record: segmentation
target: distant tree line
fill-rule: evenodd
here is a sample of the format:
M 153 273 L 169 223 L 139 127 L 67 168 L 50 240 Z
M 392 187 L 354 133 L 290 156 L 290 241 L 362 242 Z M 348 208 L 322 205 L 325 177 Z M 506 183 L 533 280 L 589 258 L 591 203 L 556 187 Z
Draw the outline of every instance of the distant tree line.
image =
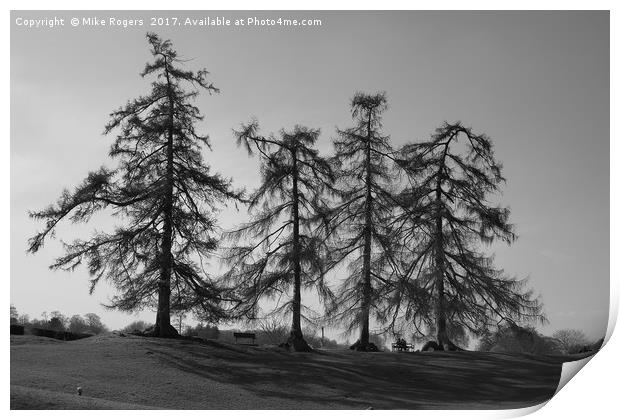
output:
M 43 312 L 40 319 L 34 318 L 32 320 L 28 314 L 19 314 L 16 308 L 11 303 L 11 324 L 18 324 L 27 327 L 52 330 L 55 331 L 65 331 L 77 334 L 89 334 L 96 335 L 110 331 L 103 323 L 98 315 L 94 313 L 89 313 L 82 315 L 74 315 L 70 317 L 63 314 L 59 311 Z
M 595 341 L 590 341 L 582 331 L 574 329 L 565 329 L 556 331 L 553 335 L 549 337 L 539 333 L 533 326 L 523 327 L 516 325 L 505 324 L 499 327 L 494 331 L 483 335 L 477 347 L 477 351 L 486 351 L 510 353 L 551 354 L 561 354 L 565 355 L 581 353 L 599 350 L 602 345 L 603 339 Z
M 151 333 L 161 338 L 178 336 L 170 314 L 191 313 L 201 322 L 191 333 L 214 334 L 205 327 L 222 321 L 266 319 L 277 316 L 291 317 L 286 337 L 277 337 L 298 352 L 310 350 L 317 334 L 301 328 L 304 319 L 337 325 L 358 336 L 353 348 L 364 351 L 378 347 L 370 340 L 373 333 L 432 335 L 440 348 L 454 349 L 471 335 L 485 338 L 500 322 L 522 325 L 546 321 L 540 301 L 524 283 L 498 269 L 483 247 L 497 241 L 511 243 L 516 239 L 508 208 L 495 203 L 505 179 L 490 138 L 458 122 L 444 123 L 427 139 L 394 147 L 382 124 L 388 105 L 386 93 L 356 93 L 350 102 L 351 126 L 337 130 L 332 155 L 322 156 L 317 149 L 320 130 L 299 125 L 266 135 L 255 119 L 233 131 L 237 144 L 260 162 L 260 184 L 254 192 L 233 188 L 231 180 L 213 173 L 204 159 L 211 146 L 208 136 L 198 133 L 196 124 L 204 118 L 194 103 L 199 91 L 214 95 L 220 91 L 209 81 L 207 70 L 189 71 L 168 40 L 147 34 L 153 61 L 147 64 L 140 76 L 151 77 L 151 91 L 113 112 L 104 134 L 116 134 L 109 154 L 119 163 L 115 169 L 101 168 L 93 172 L 73 191 L 65 190 L 55 204 L 29 215 L 45 224 L 29 241 L 29 252 L 38 252 L 61 221 L 86 222 L 98 211 L 108 209 L 123 223 L 113 230 L 65 245 L 65 253 L 50 266 L 54 269 L 72 270 L 83 263 L 89 269 L 91 292 L 102 278 L 112 282 L 117 292 L 107 307 L 130 312 L 152 307 L 157 313 Z M 217 229 L 217 213 L 226 205 L 246 205 L 251 219 L 220 236 Z M 303 291 L 316 290 L 324 305 L 324 313 L 315 313 L 303 304 Z M 207 262 L 221 257 L 228 270 L 219 277 L 205 270 Z M 265 313 L 265 298 L 277 305 Z

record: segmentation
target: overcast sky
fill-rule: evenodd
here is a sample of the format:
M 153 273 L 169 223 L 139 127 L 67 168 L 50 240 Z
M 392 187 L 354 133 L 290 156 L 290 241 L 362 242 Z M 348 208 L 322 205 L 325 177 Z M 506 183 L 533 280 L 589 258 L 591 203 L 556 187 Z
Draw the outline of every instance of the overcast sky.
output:
M 515 276 L 531 278 L 529 283 L 542 297 L 550 324 L 539 328 L 547 334 L 562 328 L 579 328 L 595 339 L 605 335 L 609 300 L 609 20 L 608 12 L 223 12 L 146 12 L 12 12 L 11 51 L 11 300 L 18 310 L 39 318 L 42 311 L 59 310 L 67 315 L 97 312 L 111 328 L 120 328 L 138 317 L 153 322 L 154 312 L 132 316 L 100 308 L 113 291 L 103 282 L 92 296 L 88 295 L 87 273 L 81 268 L 72 273 L 48 271 L 48 265 L 63 251 L 59 240 L 51 240 L 37 255 L 26 255 L 26 242 L 42 225 L 27 218 L 27 210 L 39 209 L 55 201 L 64 187 L 73 187 L 101 163 L 113 166 L 106 154 L 113 138 L 101 135 L 109 113 L 136 96 L 148 92 L 149 82 L 138 75 L 150 57 L 145 37 L 148 30 L 170 39 L 191 68 L 207 67 L 221 95 L 199 97 L 197 104 L 207 117 L 199 127 L 211 136 L 214 151 L 204 153 L 205 160 L 238 186 L 256 187 L 258 163 L 236 147 L 230 130 L 255 115 L 266 133 L 299 124 L 322 129 L 319 148 L 328 154 L 336 127 L 350 126 L 349 100 L 355 91 L 387 91 L 390 109 L 385 113 L 384 128 L 395 146 L 426 139 L 442 121 L 458 121 L 492 137 L 507 180 L 500 203 L 511 207 L 519 239 L 513 246 L 494 245 L 496 264 Z M 290 17 L 322 19 L 322 26 L 299 28 L 263 27 L 149 27 L 150 17 L 180 17 Z M 71 17 L 142 18 L 145 26 L 131 28 L 70 26 Z M 56 236 L 65 240 L 85 236 L 94 229 L 112 225 L 104 215 L 86 227 L 64 224 Z M 38 19 L 54 17 L 65 18 L 65 26 L 30 28 L 16 25 L 16 18 Z M 221 213 L 222 228 L 231 227 L 246 217 L 232 208 Z M 303 298 L 312 303 L 317 299 L 306 292 Z

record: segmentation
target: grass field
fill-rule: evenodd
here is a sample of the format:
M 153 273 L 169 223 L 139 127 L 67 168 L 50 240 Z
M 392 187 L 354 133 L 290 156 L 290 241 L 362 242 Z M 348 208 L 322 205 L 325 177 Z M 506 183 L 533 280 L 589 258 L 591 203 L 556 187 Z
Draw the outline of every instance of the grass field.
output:
M 351 351 L 320 351 L 310 354 L 291 353 L 277 347 L 246 347 L 212 341 L 205 343 L 182 340 L 169 340 L 108 334 L 67 342 L 32 336 L 11 336 L 11 409 L 334 409 L 491 409 L 527 407 L 548 400 L 554 393 L 561 374 L 561 362 L 568 358 L 523 356 L 473 352 L 397 353 L 359 353 Z M 82 386 L 83 396 L 77 396 L 76 387 Z

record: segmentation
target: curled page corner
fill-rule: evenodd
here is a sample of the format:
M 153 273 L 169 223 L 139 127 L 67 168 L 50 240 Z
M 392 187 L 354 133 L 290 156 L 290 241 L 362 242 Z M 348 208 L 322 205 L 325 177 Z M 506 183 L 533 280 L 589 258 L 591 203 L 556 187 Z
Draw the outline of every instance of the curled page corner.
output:
M 585 358 L 574 361 L 566 362 L 562 363 L 562 368 L 560 380 L 556 389 L 554 396 L 578 373 L 595 355 L 596 353 Z
M 509 419 L 526 416 L 531 414 L 539 410 L 545 406 L 550 400 L 548 400 L 541 403 L 527 407 L 515 409 L 510 409 L 498 411 L 492 411 L 496 418 Z

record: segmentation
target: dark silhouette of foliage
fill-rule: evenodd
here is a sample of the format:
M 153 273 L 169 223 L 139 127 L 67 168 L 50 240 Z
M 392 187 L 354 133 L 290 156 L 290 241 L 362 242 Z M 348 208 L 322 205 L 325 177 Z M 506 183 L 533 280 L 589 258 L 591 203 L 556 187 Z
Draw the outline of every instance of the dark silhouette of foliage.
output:
M 150 93 L 133 100 L 111 114 L 111 120 L 105 128 L 105 134 L 117 131 L 117 136 L 110 150 L 110 156 L 119 161 L 117 169 L 111 170 L 104 167 L 90 174 L 73 192 L 64 191 L 56 204 L 29 216 L 45 221 L 45 228 L 29 240 L 29 251 L 34 253 L 42 247 L 46 238 L 53 236 L 57 224 L 65 218 L 73 222 L 88 222 L 92 215 L 101 210 L 108 209 L 125 224 L 110 233 L 95 232 L 89 240 L 77 240 L 70 244 L 65 244 L 66 254 L 56 260 L 50 268 L 72 270 L 84 262 L 90 274 L 91 293 L 102 277 L 111 282 L 119 293 L 111 299 L 109 307 L 130 312 L 147 307 L 157 307 L 154 335 L 162 337 L 176 336 L 178 332 L 170 325 L 170 312 L 193 310 L 202 318 L 215 320 L 227 316 L 223 306 L 224 292 L 202 268 L 202 261 L 216 249 L 217 241 L 213 235 L 216 225 L 215 213 L 219 204 L 241 197 L 231 189 L 230 181 L 211 173 L 200 152 L 204 146 L 210 149 L 209 137 L 197 133 L 194 124 L 204 118 L 192 103 L 201 88 L 211 94 L 219 91 L 207 79 L 208 72 L 204 69 L 196 72 L 184 70 L 180 59 L 168 40 L 162 41 L 156 34 L 147 34 L 154 61 L 146 65 L 141 77 L 154 76 Z
M 387 100 L 384 93 L 372 95 L 356 93 L 351 101 L 351 110 L 355 125 L 351 128 L 338 131 L 338 139 L 334 140 L 335 154 L 333 160 L 337 181 L 333 192 L 336 199 L 322 214 L 324 234 L 331 239 L 329 269 L 336 268 L 344 263 L 348 265 L 348 274 L 327 309 L 327 315 L 334 323 L 346 325 L 348 333 L 360 327 L 360 337 L 355 346 L 358 350 L 368 350 L 370 332 L 369 327 L 371 314 L 379 320 L 384 319 L 383 295 L 389 288 L 395 274 L 393 241 L 390 236 L 389 227 L 394 199 L 390 186 L 394 180 L 391 173 L 392 150 L 388 137 L 381 134 L 382 114 L 387 108 Z
M 188 326 L 185 331 L 185 335 L 193 337 L 199 337 L 205 339 L 218 339 L 220 335 L 219 329 L 216 325 L 212 325 L 200 323 L 195 326 Z
M 153 324 L 147 322 L 142 320 L 138 320 L 132 322 L 123 328 L 121 331 L 127 333 L 131 333 L 138 332 L 143 333 L 143 332 L 151 330 L 153 328 Z
M 69 324 L 69 317 L 68 317 L 59 311 L 55 310 L 50 313 L 50 319 L 48 323 L 49 328 L 53 330 L 63 331 L 66 330 Z
M 99 316 L 93 313 L 88 313 L 83 316 L 77 315 L 69 317 L 56 310 L 50 313 L 51 318 L 47 319 L 47 312 L 44 312 L 45 319 L 40 320 L 35 318 L 31 320 L 28 314 L 19 315 L 16 319 L 20 325 L 27 327 L 27 332 L 34 328 L 41 330 L 59 331 L 62 332 L 66 331 L 77 334 L 76 337 L 86 335 L 94 335 L 109 331 L 107 327 L 103 324 Z
M 544 355 L 562 354 L 563 350 L 561 344 L 555 339 L 542 335 L 532 327 L 521 327 L 512 323 L 506 323 L 497 326 L 497 328 L 482 335 L 477 350 L 482 351 L 508 353 L 524 353 Z
M 226 260 L 231 269 L 224 275 L 233 285 L 241 302 L 237 307 L 239 313 L 251 319 L 258 317 L 259 301 L 262 297 L 279 297 L 273 314 L 290 310 L 292 314 L 291 334 L 288 342 L 296 351 L 306 351 L 310 349 L 303 337 L 301 326 L 302 311 L 301 288 L 315 287 L 320 295 L 329 297 L 331 293 L 324 283 L 324 243 L 314 232 L 314 219 L 318 208 L 325 205 L 323 195 L 325 188 L 334 181 L 330 166 L 314 147 L 320 131 L 298 126 L 290 131 L 281 130 L 279 137 L 264 137 L 258 134 L 258 125 L 255 121 L 242 127 L 236 134 L 238 144 L 246 147 L 249 153 L 259 152 L 261 164 L 261 184 L 248 199 L 251 221 L 228 233 L 228 239 L 237 244 L 227 251 Z M 292 288 L 292 299 L 282 303 L 279 299 Z M 243 244 L 242 239 L 249 239 L 249 243 Z
M 61 318 L 54 316 L 49 320 L 48 324 L 48 328 L 51 330 L 60 331 L 64 331 L 65 329 L 65 322 Z
M 532 297 L 532 291 L 523 291 L 524 281 L 507 276 L 502 270 L 493 267 L 493 258 L 481 252 L 480 246 L 498 240 L 510 243 L 515 239 L 507 208 L 491 204 L 489 200 L 504 181 L 500 164 L 494 160 L 492 142 L 485 134 L 479 135 L 459 124 L 444 123 L 429 141 L 405 145 L 400 152 L 399 164 L 409 178 L 409 183 L 399 195 L 401 210 L 393 223 L 393 234 L 399 238 L 401 263 L 400 280 L 390 303 L 394 308 L 392 323 L 400 321 L 414 325 L 416 329 L 431 327 L 436 332 L 439 345 L 453 345 L 448 336 L 448 330 L 463 328 L 478 335 L 483 334 L 498 322 L 504 320 L 514 324 L 522 321 L 545 320 L 539 301 Z

